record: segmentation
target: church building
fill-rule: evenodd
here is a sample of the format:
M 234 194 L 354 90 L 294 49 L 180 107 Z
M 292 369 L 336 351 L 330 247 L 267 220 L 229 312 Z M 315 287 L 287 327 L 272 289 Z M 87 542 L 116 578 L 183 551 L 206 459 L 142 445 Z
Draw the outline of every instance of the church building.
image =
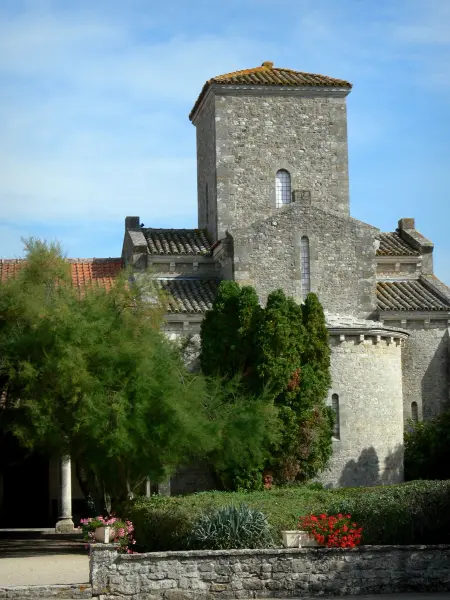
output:
M 403 480 L 403 433 L 406 419 L 432 418 L 449 406 L 449 347 L 450 289 L 433 275 L 433 244 L 416 230 L 414 218 L 401 218 L 395 231 L 385 233 L 350 216 L 346 100 L 352 86 L 348 81 L 276 67 L 267 61 L 262 66 L 215 77 L 206 82 L 189 115 L 197 134 L 198 230 L 141 228 L 139 216 L 126 218 L 122 260 L 138 270 L 153 269 L 171 298 L 166 328 L 173 335 L 198 333 L 203 314 L 211 306 L 218 281 L 228 278 L 255 287 L 263 304 L 271 291 L 280 287 L 300 303 L 311 290 L 317 294 L 326 311 L 330 337 L 332 381 L 328 399 L 336 414 L 332 460 L 321 481 L 330 486 L 369 485 L 398 482 Z
M 131 266 L 137 273 L 151 270 L 169 297 L 165 329 L 171 337 L 191 336 L 195 345 L 205 311 L 211 308 L 220 280 L 234 280 L 241 284 L 254 286 L 263 304 L 271 291 L 281 288 L 301 304 L 310 291 L 317 294 L 326 312 L 331 350 L 332 387 L 327 400 L 337 416 L 333 434 L 333 458 L 320 479 L 327 487 L 371 485 L 402 482 L 403 478 L 403 432 L 407 419 L 430 419 L 449 407 L 449 355 L 450 289 L 433 274 L 433 243 L 416 230 L 414 218 L 401 218 L 392 232 L 385 233 L 350 216 L 346 100 L 352 86 L 348 81 L 276 67 L 269 61 L 258 67 L 217 76 L 205 83 L 189 115 L 197 135 L 198 229 L 165 229 L 141 227 L 140 217 L 126 217 L 121 266 Z M 117 274 L 118 259 L 95 259 L 90 262 L 89 276 L 100 285 Z M 204 487 L 200 474 L 192 472 L 172 478 L 172 493 L 195 491 Z M 0 279 L 7 268 L 10 261 L 1 261 Z

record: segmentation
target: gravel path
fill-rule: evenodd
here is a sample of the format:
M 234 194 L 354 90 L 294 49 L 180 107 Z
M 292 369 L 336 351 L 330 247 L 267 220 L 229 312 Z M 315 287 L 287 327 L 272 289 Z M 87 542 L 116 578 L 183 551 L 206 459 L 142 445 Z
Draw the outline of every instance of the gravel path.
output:
M 0 556 L 0 586 L 48 585 L 55 584 L 89 583 L 89 559 L 88 555 L 76 554 L 49 554 L 47 555 L 34 556 L 8 557 L 4 558 Z

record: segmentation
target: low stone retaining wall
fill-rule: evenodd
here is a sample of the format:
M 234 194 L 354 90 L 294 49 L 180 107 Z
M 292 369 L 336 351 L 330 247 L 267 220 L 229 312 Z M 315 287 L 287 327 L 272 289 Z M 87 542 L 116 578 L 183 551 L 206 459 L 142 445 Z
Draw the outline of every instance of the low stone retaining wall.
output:
M 16 586 L 0 587 L 0 599 L 17 600 L 26 600 L 42 599 L 49 600 L 51 599 L 78 600 L 92 599 L 92 589 L 90 585 L 82 584 L 69 584 L 67 585 L 55 585 L 33 586 Z M 51 560 L 51 555 L 48 559 Z
M 92 545 L 90 566 L 93 596 L 99 596 L 101 600 L 115 600 L 126 597 L 130 600 L 204 600 L 264 598 L 281 598 L 326 595 L 359 595 L 375 593 L 434 591 L 450 591 L 450 546 L 368 546 L 350 550 L 323 548 L 170 552 L 127 555 L 118 554 L 114 546 Z

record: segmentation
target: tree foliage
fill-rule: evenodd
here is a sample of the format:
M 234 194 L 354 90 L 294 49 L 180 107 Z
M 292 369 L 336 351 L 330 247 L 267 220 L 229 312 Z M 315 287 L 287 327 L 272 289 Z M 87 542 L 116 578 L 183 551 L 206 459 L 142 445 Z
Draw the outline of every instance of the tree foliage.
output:
M 259 438 L 263 448 L 258 455 L 260 459 L 231 466 L 235 481 L 246 479 L 258 482 L 264 469 L 272 470 L 276 480 L 284 482 L 310 479 L 323 469 L 331 455 L 332 413 L 325 402 L 331 382 L 330 373 L 330 352 L 324 314 L 317 296 L 310 294 L 301 306 L 278 289 L 270 294 L 265 309 L 258 305 L 256 293 L 252 288 L 241 288 L 234 282 L 221 283 L 216 301 L 202 324 L 202 367 L 205 373 L 220 373 L 226 383 L 240 374 L 242 380 L 241 389 L 250 399 L 258 398 L 261 406 L 266 406 L 276 410 L 276 420 L 271 422 L 270 430 L 276 433 L 267 445 L 267 438 Z
M 147 476 L 157 482 L 191 457 L 211 451 L 216 446 L 217 426 L 205 416 L 206 385 L 203 377 L 189 374 L 175 348 L 160 331 L 162 312 L 158 302 L 149 304 L 146 284 L 132 285 L 126 276 L 120 277 L 110 292 L 93 286 L 81 296 L 71 283 L 70 268 L 58 247 L 31 239 L 27 244 L 27 258 L 17 277 L 0 285 L 0 388 L 9 405 L 18 405 L 10 419 L 1 421 L 20 441 L 23 446 L 53 454 L 69 453 L 80 466 L 85 483 L 119 497 L 133 492 Z
M 208 380 L 208 396 L 207 407 L 208 419 L 216 426 L 217 446 L 210 454 L 209 458 L 226 489 L 262 489 L 261 473 L 270 457 L 271 448 L 277 445 L 280 439 L 280 424 L 277 411 L 267 390 L 259 394 L 250 393 L 243 377 L 236 375 L 232 379 L 212 378 Z
M 430 480 L 450 479 L 450 464 L 448 458 L 448 453 L 450 446 L 450 410 L 428 421 L 409 422 L 409 429 L 405 432 L 404 449 L 405 480 L 425 479 Z
M 218 375 L 229 379 L 237 374 L 245 372 L 253 355 L 253 333 L 261 311 L 255 290 L 250 287 L 239 288 L 235 282 L 229 281 L 223 281 L 220 286 L 214 304 L 214 309 L 207 312 L 202 323 L 202 331 L 208 331 L 207 335 L 202 337 L 201 356 L 201 365 L 203 373 L 207 375 Z

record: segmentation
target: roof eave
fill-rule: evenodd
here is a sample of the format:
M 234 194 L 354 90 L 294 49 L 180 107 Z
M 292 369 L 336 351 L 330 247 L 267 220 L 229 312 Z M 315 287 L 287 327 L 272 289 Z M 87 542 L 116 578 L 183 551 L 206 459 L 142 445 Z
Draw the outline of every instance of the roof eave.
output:
M 263 93 L 266 95 L 297 95 L 310 97 L 315 96 L 324 96 L 345 97 L 352 91 L 351 83 L 347 86 L 331 86 L 325 85 L 321 86 L 303 85 L 305 86 L 288 85 L 246 84 L 231 84 L 219 83 L 212 81 L 205 82 L 205 84 L 189 115 L 190 121 L 194 124 L 197 117 L 201 109 L 210 93 L 220 90 L 221 95 L 235 95 L 240 93 L 248 95 L 260 95 Z
M 342 335 L 351 336 L 378 337 L 400 339 L 407 339 L 410 335 L 407 331 L 400 328 L 385 328 L 380 322 L 380 327 L 368 328 L 353 326 L 355 327 L 327 327 L 330 336 L 338 336 Z
M 378 308 L 378 315 L 381 321 L 388 320 L 401 321 L 411 319 L 424 319 L 443 320 L 448 321 L 450 318 L 450 310 L 415 310 L 407 309 L 403 310 L 395 309 L 390 310 Z

